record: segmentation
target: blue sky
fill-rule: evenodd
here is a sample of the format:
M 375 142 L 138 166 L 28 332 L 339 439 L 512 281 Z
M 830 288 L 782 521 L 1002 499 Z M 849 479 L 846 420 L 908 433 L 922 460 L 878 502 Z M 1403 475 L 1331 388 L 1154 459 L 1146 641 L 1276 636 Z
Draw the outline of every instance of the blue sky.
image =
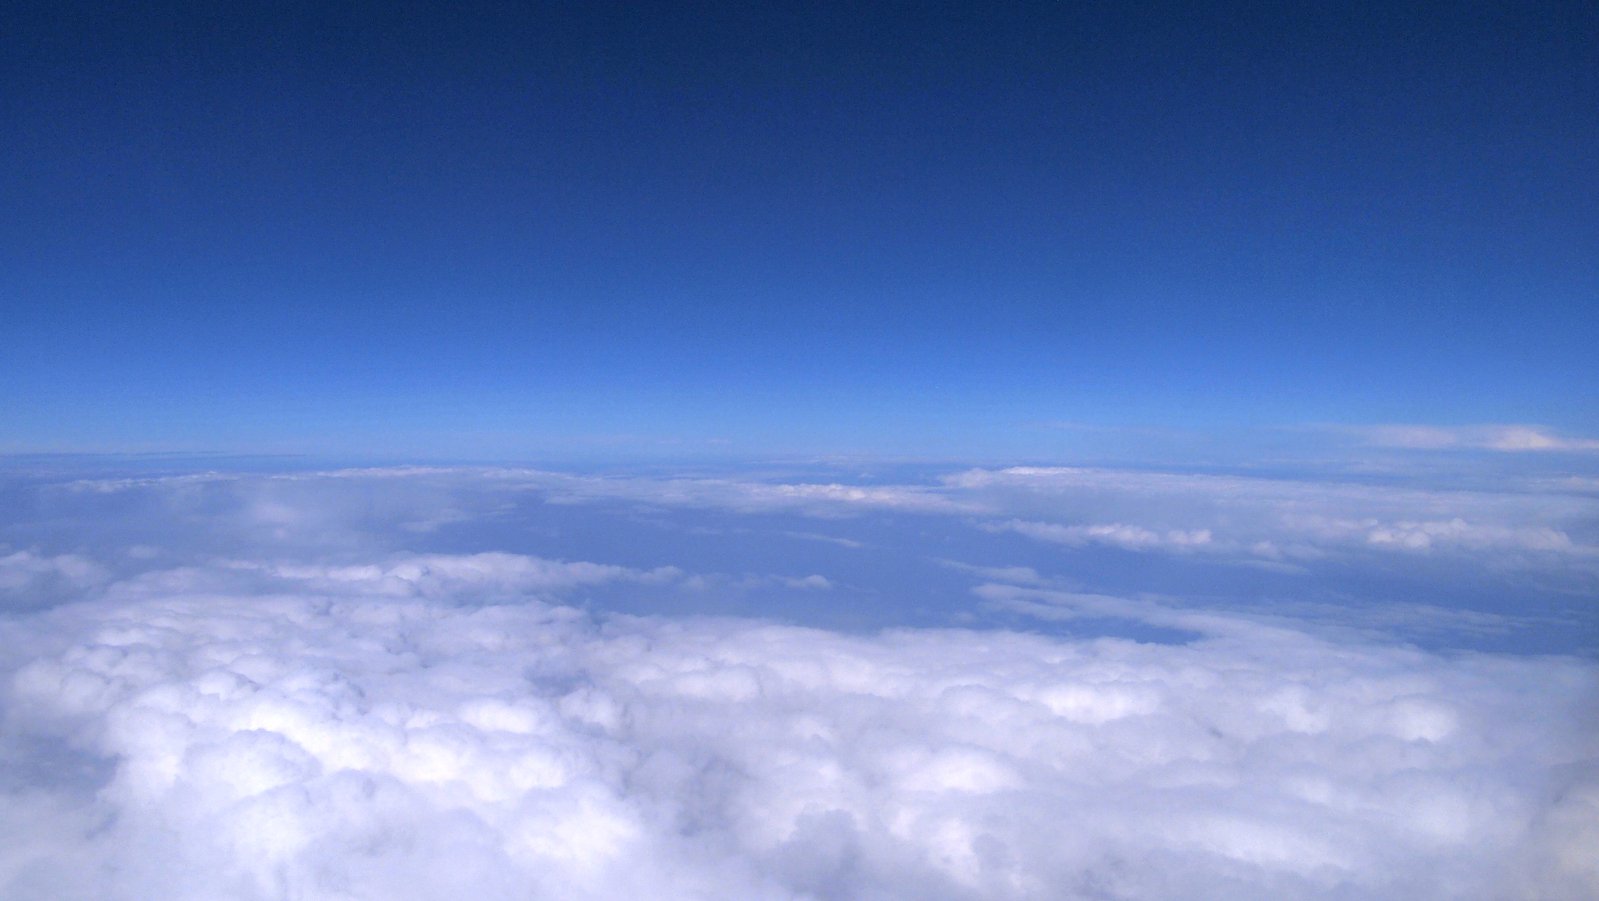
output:
M 1152 427 L 1214 433 L 1311 424 L 1538 424 L 1574 437 L 1599 434 L 1593 346 L 1599 346 L 1599 44 L 1593 7 L 1575 3 L 1305 10 L 1294 4 L 885 7 L 713 4 L 690 13 L 572 5 L 294 5 L 278 8 L 11 6 L 4 14 L 0 251 L 0 450 L 318 452 L 472 458 L 577 454 L 852 452 L 1047 457 L 1081 449 L 1052 425 Z

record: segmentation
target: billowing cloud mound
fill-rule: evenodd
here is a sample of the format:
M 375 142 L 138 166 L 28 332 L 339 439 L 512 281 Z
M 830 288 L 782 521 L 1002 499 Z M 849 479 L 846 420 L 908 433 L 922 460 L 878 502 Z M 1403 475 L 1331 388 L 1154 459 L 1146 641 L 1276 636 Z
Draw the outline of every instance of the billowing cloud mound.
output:
M 1599 884 L 1592 851 L 1599 832 L 1595 729 L 1585 717 L 1593 670 L 1571 660 L 1437 657 L 1402 648 L 1337 644 L 1240 621 L 1186 646 L 924 629 L 863 638 L 744 620 L 595 617 L 541 602 L 471 608 L 437 603 L 433 583 L 398 592 L 391 566 L 299 574 L 305 593 L 285 593 L 282 572 L 257 596 L 165 593 L 59 609 L 12 632 L 13 647 L 59 645 L 17 667 L 7 692 L 9 760 L 34 772 L 8 787 L 2 879 L 7 898 L 1189 897 L 1579 897 Z M 432 559 L 409 564 L 460 573 L 484 561 Z M 542 561 L 499 562 L 510 573 L 550 568 Z
M 1063 591 L 1026 567 L 941 569 L 981 579 L 971 605 L 1036 624 L 1137 621 L 1181 636 L 1166 643 L 997 629 L 909 628 L 847 632 L 778 624 L 770 618 L 623 614 L 589 602 L 598 595 L 733 590 L 835 595 L 850 579 L 796 564 L 770 576 L 715 576 L 664 563 L 579 562 L 505 551 L 408 551 L 349 524 L 372 505 L 277 495 L 253 484 L 187 505 L 163 494 L 162 516 L 203 507 L 216 548 L 186 557 L 170 547 L 10 550 L 0 559 L 14 603 L 0 625 L 0 897 L 24 899 L 1143 898 L 1589 898 L 1599 895 L 1599 666 L 1582 658 L 1422 650 L 1372 632 L 1303 628 L 1296 620 L 1183 601 Z M 380 519 L 408 541 L 467 541 L 447 527 L 406 524 L 494 518 L 468 497 L 404 494 L 392 473 Z M 862 554 L 865 546 L 777 521 L 770 525 L 816 553 Z M 1142 533 L 1082 530 L 1071 543 L 1140 543 Z M 808 504 L 841 492 L 797 492 Z

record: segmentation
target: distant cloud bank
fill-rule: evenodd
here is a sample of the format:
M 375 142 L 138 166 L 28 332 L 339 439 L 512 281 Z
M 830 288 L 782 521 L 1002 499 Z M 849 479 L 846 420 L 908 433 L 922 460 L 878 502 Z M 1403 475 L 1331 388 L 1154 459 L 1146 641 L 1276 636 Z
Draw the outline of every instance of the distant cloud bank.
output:
M 1524 425 L 1490 425 L 1455 427 L 1392 424 L 1341 428 L 1374 446 L 1413 449 L 1474 449 L 1507 452 L 1546 451 L 1567 451 L 1588 452 L 1599 451 L 1599 440 L 1562 436 L 1544 427 Z

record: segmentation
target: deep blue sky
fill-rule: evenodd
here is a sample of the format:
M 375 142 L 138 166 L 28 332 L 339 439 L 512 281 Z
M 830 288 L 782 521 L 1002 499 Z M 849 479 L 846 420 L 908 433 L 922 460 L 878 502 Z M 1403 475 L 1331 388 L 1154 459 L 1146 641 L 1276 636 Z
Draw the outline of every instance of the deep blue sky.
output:
M 6 3 L 0 17 L 0 450 L 287 450 L 502 457 L 582 448 L 1054 452 L 1059 422 L 1214 429 L 1312 423 L 1540 423 L 1583 436 L 1599 426 L 1599 5 L 1565 4 L 836 4 L 605 5 L 601 4 L 84 4 Z

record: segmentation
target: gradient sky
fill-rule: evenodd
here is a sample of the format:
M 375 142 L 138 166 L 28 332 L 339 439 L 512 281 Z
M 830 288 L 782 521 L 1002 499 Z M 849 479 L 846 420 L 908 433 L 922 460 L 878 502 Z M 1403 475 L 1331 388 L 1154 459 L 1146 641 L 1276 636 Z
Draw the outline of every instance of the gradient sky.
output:
M 1592 4 L 912 4 L 704 4 L 673 9 L 582 4 L 95 4 L 6 3 L 0 26 L 0 451 L 232 450 L 510 456 L 608 447 L 1049 454 L 1078 432 L 1049 423 L 1216 430 L 1325 423 L 1535 423 L 1584 437 L 1599 427 L 1599 8 Z

